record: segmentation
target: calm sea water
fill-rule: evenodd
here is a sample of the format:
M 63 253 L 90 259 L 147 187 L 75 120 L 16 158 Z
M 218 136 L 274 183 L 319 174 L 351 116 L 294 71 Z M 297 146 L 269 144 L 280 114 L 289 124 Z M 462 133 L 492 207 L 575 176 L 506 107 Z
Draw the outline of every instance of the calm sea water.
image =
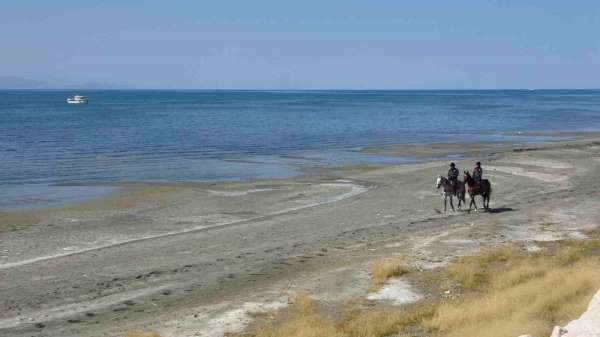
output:
M 401 159 L 361 155 L 356 150 L 369 146 L 382 146 L 395 144 L 513 139 L 507 132 L 545 130 L 600 130 L 600 91 L 589 90 L 547 91 L 508 90 L 504 91 L 172 91 L 79 91 L 90 99 L 89 105 L 67 105 L 64 100 L 75 93 L 58 91 L 0 91 L 0 190 L 32 190 L 27 196 L 36 197 L 35 186 L 52 186 L 58 184 L 88 182 L 140 181 L 220 180 L 283 177 L 294 175 L 301 165 L 335 165 L 357 163 L 395 162 Z

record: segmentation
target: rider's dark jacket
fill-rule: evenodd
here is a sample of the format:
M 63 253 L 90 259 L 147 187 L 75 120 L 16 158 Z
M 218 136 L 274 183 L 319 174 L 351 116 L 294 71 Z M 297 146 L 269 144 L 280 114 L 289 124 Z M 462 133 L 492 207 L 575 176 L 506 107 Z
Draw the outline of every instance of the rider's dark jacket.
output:
M 459 175 L 459 171 L 457 168 L 453 167 L 451 167 L 448 172 L 448 179 L 451 181 L 455 181 L 458 179 Z
M 481 167 L 475 167 L 473 171 L 473 178 L 477 183 L 481 182 L 483 171 Z

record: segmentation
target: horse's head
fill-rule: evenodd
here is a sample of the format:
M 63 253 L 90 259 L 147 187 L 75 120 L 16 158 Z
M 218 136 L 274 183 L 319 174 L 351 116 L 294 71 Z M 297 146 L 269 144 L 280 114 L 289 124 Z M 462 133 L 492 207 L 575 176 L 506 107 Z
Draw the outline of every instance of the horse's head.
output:
M 442 176 L 438 176 L 436 182 L 436 188 L 439 189 L 441 185 L 442 184 L 443 178 Z
M 463 172 L 464 174 L 464 180 L 467 181 L 471 179 L 472 179 L 469 171 L 468 170 Z

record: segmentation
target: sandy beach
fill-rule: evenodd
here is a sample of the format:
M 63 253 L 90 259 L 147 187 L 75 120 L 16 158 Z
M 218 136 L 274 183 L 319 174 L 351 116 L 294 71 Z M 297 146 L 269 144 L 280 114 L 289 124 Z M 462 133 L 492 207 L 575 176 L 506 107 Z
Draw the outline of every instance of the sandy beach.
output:
M 377 258 L 401 255 L 415 256 L 415 263 L 424 269 L 439 267 L 460 256 L 475 253 L 481 247 L 515 242 L 535 249 L 536 242 L 584 237 L 583 230 L 597 227 L 600 184 L 595 178 L 600 172 L 600 138 L 594 133 L 564 135 L 575 139 L 537 144 L 494 143 L 472 144 L 440 144 L 369 149 L 365 152 L 397 156 L 468 158 L 456 161 L 459 169 L 472 169 L 473 160 L 481 160 L 487 177 L 494 184 L 490 212 L 443 212 L 442 198 L 435 186 L 436 176 L 446 174 L 448 161 L 434 161 L 417 164 L 309 169 L 301 176 L 289 179 L 218 183 L 131 183 L 115 185 L 125 190 L 121 194 L 59 209 L 0 213 L 0 336 L 122 336 L 127 330 L 154 329 L 166 337 L 215 336 L 241 328 L 251 320 L 251 311 L 285 306 L 288 292 L 307 292 L 328 303 L 339 303 L 357 296 L 366 296 L 369 288 L 368 264 Z M 415 293 L 427 294 L 415 284 Z

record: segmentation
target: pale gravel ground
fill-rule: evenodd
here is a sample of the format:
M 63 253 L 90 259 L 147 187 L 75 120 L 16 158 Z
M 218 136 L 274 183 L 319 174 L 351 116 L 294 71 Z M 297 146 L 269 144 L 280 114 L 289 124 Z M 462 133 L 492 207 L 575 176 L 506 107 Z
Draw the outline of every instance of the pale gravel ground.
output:
M 422 296 L 415 292 L 412 288 L 410 284 L 400 278 L 394 278 L 390 280 L 380 289 L 367 295 L 366 299 L 374 301 L 385 301 L 397 306 L 415 302 L 422 298 Z
M 138 328 L 154 328 L 168 336 L 214 336 L 215 332 L 241 328 L 241 324 L 249 321 L 248 313 L 283 306 L 292 293 L 308 292 L 328 303 L 341 303 L 349 298 L 366 297 L 369 286 L 367 269 L 369 262 L 380 257 L 396 255 L 412 255 L 418 267 L 431 268 L 443 265 L 457 256 L 475 253 L 481 246 L 517 242 L 535 250 L 535 241 L 552 240 L 567 237 L 581 237 L 580 229 L 597 227 L 600 182 L 595 179 L 600 171 L 598 143 L 585 145 L 577 144 L 545 144 L 541 150 L 513 152 L 486 144 L 484 149 L 468 148 L 469 153 L 477 152 L 485 160 L 486 176 L 494 182 L 493 213 L 440 213 L 443 204 L 433 186 L 437 175 L 445 173 L 447 162 L 386 167 L 378 170 L 329 170 L 315 175 L 281 181 L 216 184 L 130 184 L 126 195 L 63 209 L 23 214 L 0 214 L 0 336 L 120 336 L 125 331 Z M 460 169 L 470 167 L 471 163 L 459 162 Z
M 564 327 L 560 329 L 561 332 L 560 337 L 600 337 L 600 290 L 594 297 L 590 303 L 586 311 L 577 319 L 570 322 Z

